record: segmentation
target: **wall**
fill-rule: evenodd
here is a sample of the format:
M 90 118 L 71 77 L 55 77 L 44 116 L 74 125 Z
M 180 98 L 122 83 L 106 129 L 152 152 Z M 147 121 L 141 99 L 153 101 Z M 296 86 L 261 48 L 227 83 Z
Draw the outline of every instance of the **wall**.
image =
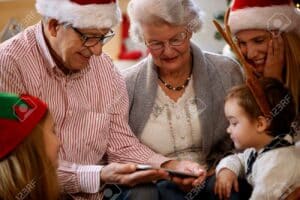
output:
M 2 30 L 11 18 L 15 19 L 25 27 L 27 27 L 34 24 L 40 20 L 40 16 L 37 13 L 34 6 L 35 2 L 35 0 L 0 0 L 0 31 Z M 117 59 L 118 53 L 119 55 L 120 41 L 120 37 L 119 33 L 120 31 L 120 27 L 119 26 L 115 28 L 116 34 L 116 36 L 104 47 L 104 51 L 108 53 L 113 59 Z M 121 0 L 120 5 L 122 10 L 125 11 L 127 6 L 128 0 Z
M 221 53 L 225 43 L 223 40 L 216 40 L 214 37 L 216 30 L 215 26 L 213 24 L 214 15 L 215 15 L 226 10 L 227 5 L 226 4 L 226 0 L 196 0 L 196 2 L 204 12 L 204 23 L 201 31 L 193 36 L 192 40 L 198 44 L 203 50 L 209 51 L 217 53 Z
M 209 0 L 211 1 L 203 0 L 195 0 L 198 5 L 206 12 L 204 18 L 205 22 L 201 32 L 194 35 L 192 39 L 195 42 L 204 50 L 216 52 L 221 52 L 225 42 L 215 40 L 214 37 L 215 29 L 212 23 L 213 15 L 226 9 L 226 0 Z M 34 6 L 35 0 L 0 0 L 0 31 L 10 18 L 16 18 L 22 25 L 26 27 L 35 23 L 40 19 L 38 14 L 36 12 Z M 112 58 L 116 60 L 119 53 L 120 45 L 120 28 L 119 26 L 115 28 L 116 32 L 116 36 L 104 47 L 104 51 L 108 53 Z M 123 12 L 126 12 L 126 8 L 129 0 L 120 0 L 120 6 Z
M 4 0 L 0 1 L 0 30 L 2 30 L 10 18 L 14 18 L 16 19 L 26 27 L 33 24 L 37 22 L 40 18 L 36 12 L 34 6 L 35 1 L 33 0 L 7 0 L 3 1 Z

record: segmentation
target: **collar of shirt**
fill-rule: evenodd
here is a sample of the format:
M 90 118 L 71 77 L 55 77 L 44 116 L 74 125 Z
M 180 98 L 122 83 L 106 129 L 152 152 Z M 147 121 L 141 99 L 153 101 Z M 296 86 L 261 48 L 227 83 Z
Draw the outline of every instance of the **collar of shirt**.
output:
M 256 152 L 254 148 L 252 152 L 251 152 L 247 160 L 247 169 L 246 173 L 247 175 L 251 174 L 253 165 L 257 158 L 257 157 L 266 152 L 271 150 L 283 147 L 294 145 L 292 136 L 288 134 L 284 135 L 280 135 L 276 137 L 267 145 L 263 148 Z

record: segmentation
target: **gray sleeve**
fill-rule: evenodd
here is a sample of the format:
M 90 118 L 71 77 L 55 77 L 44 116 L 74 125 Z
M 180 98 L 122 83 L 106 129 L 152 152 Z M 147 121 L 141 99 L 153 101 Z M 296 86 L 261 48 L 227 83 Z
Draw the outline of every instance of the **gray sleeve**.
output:
M 218 68 L 220 70 L 218 70 L 220 74 L 218 75 L 221 77 L 225 77 L 220 79 L 224 81 L 223 85 L 224 84 L 225 85 L 227 90 L 234 86 L 244 83 L 244 81 L 242 73 L 242 69 L 240 65 L 237 62 L 230 58 L 224 56 L 223 58 L 224 60 L 224 64 L 222 64 L 227 66 L 222 66 Z
M 139 67 L 137 66 L 133 66 L 129 68 L 121 71 L 121 75 L 124 77 L 129 100 L 129 113 L 131 108 L 131 107 L 133 103 L 133 99 L 134 93 L 136 82 L 138 72 L 137 68 Z
M 218 106 L 218 109 L 223 109 L 224 103 L 224 99 L 228 90 L 234 86 L 238 85 L 243 83 L 243 79 L 242 75 L 241 68 L 238 63 L 230 58 L 216 54 L 206 53 L 207 61 L 210 65 L 211 68 L 213 68 L 214 78 L 221 82 L 222 89 L 219 89 L 219 93 L 214 95 L 219 99 L 219 103 L 223 106 Z M 214 135 L 218 135 L 223 136 L 214 142 L 213 148 L 207 158 L 207 161 L 213 169 L 219 161 L 225 156 L 232 153 L 234 149 L 233 144 L 228 134 L 226 133 L 227 121 L 223 112 L 222 114 L 216 117 L 216 123 L 218 123 L 218 126 L 216 126 L 215 131 L 218 133 Z

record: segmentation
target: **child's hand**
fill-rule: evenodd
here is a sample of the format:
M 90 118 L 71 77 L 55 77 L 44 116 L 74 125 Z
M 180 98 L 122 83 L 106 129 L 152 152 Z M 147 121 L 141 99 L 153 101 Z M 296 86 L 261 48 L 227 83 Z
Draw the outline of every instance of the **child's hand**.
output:
M 238 192 L 238 184 L 237 175 L 233 172 L 230 170 L 226 168 L 222 169 L 221 170 L 217 175 L 216 178 L 214 193 L 218 195 L 220 200 L 225 199 L 229 199 L 231 193 L 232 187 L 233 186 L 235 191 Z

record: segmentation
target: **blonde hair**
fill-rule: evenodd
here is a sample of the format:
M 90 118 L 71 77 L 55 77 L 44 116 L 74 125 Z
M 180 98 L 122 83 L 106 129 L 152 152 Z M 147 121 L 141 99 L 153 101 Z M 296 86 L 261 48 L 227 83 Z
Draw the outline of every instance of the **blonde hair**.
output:
M 26 139 L 7 157 L 0 161 L 0 199 L 11 200 L 24 200 L 28 199 L 33 200 L 57 200 L 59 197 L 59 190 L 56 172 L 55 168 L 46 154 L 43 129 L 46 120 L 48 120 L 48 113 L 40 122 Z
M 288 32 L 290 33 L 283 33 L 283 37 L 285 48 L 284 46 L 285 52 L 285 61 L 286 73 L 284 78 L 286 86 L 289 88 L 295 100 L 296 108 L 296 113 L 299 114 L 300 93 L 300 38 L 297 34 L 293 32 Z

